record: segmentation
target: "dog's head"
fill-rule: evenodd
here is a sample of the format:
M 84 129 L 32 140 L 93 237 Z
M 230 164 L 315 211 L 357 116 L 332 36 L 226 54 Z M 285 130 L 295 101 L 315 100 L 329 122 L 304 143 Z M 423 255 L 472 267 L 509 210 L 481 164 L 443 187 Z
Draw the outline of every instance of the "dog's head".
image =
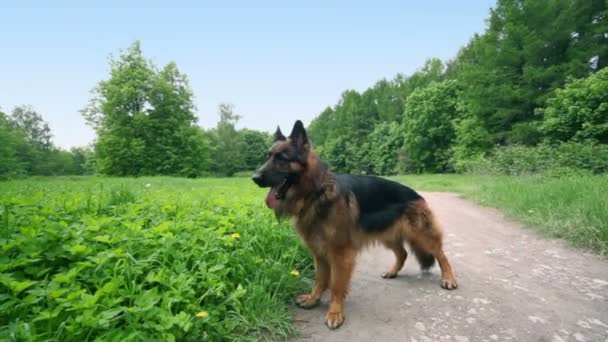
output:
M 301 121 L 297 120 L 294 125 L 291 133 L 288 138 L 284 136 L 279 127 L 275 133 L 274 141 L 269 150 L 267 160 L 257 171 L 251 179 L 260 187 L 271 187 L 267 195 L 266 200 L 267 207 L 275 208 L 277 201 L 284 199 L 291 186 L 298 183 L 300 177 L 306 169 L 308 157 L 311 148 L 306 131 Z

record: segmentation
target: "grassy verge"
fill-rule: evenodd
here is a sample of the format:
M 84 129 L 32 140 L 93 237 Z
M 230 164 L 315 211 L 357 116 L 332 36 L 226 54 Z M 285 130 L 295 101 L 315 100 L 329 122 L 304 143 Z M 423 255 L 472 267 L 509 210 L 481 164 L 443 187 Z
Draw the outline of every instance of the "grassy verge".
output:
M 86 177 L 52 179 L 42 178 L 0 183 L 0 340 L 69 341 L 106 340 L 273 340 L 293 333 L 288 302 L 304 285 L 304 278 L 291 271 L 310 272 L 310 259 L 288 223 L 279 223 L 263 203 L 264 193 L 247 179 L 205 179 L 195 180 L 163 178 L 117 179 Z
M 310 275 L 310 259 L 288 223 L 278 223 L 263 203 L 264 191 L 252 185 L 248 178 L 212 178 L 195 180 L 167 178 L 118 179 L 87 177 L 41 178 L 0 183 L 0 340 L 53 340 L 57 341 L 92 340 L 270 340 L 293 334 L 287 302 L 302 289 Z M 462 175 L 407 175 L 394 178 L 419 190 L 432 191 L 454 191 L 485 205 L 498 208 L 543 234 L 564 239 L 579 247 L 592 249 L 605 255 L 608 251 L 608 175 L 553 178 L 529 177 L 485 177 Z M 293 270 L 306 273 L 306 277 L 298 277 Z
M 394 179 L 409 185 L 416 189 L 430 191 L 453 191 L 484 205 L 499 208 L 508 215 L 524 223 L 530 228 L 546 236 L 564 239 L 577 247 L 593 250 L 601 254 L 608 254 L 608 175 L 575 176 L 555 178 L 535 176 L 481 176 L 459 175 L 413 175 L 393 177 Z

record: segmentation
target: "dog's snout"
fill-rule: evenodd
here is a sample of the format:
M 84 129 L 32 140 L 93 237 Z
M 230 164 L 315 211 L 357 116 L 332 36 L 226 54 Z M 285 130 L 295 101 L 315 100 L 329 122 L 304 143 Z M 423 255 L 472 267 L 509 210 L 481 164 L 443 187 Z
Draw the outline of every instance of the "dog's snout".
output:
M 262 186 L 263 184 L 263 177 L 262 173 L 258 172 L 256 172 L 252 177 L 253 182 L 255 182 L 258 186 Z

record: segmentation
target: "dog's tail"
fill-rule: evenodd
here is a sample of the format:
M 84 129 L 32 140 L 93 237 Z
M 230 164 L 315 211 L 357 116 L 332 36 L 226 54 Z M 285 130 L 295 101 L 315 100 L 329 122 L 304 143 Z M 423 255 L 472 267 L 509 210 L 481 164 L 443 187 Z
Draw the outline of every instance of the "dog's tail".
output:
M 435 257 L 430 253 L 424 250 L 418 246 L 414 244 L 411 244 L 411 247 L 417 259 L 420 266 L 423 271 L 429 270 L 435 263 Z

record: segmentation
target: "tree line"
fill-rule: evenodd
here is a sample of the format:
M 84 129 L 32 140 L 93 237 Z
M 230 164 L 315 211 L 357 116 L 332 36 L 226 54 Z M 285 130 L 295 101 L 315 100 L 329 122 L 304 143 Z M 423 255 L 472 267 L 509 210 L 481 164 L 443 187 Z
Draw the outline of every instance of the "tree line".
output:
M 487 158 L 528 154 L 555 156 L 548 150 L 571 151 L 559 158 L 567 165 L 579 145 L 560 147 L 561 144 L 584 144 L 588 157 L 608 150 L 608 27 L 608 3 L 602 0 L 500 0 L 490 12 L 485 31 L 472 37 L 453 59 L 446 61 L 432 58 L 411 75 L 397 74 L 392 80 L 381 79 L 365 91 L 345 90 L 336 105 L 324 109 L 309 125 L 309 135 L 318 152 L 336 171 L 385 175 L 415 172 L 453 172 L 465 171 Z M 98 134 L 93 146 L 65 151 L 52 145 L 50 128 L 31 107 L 17 107 L 9 114 L 0 112 L 0 176 L 77 174 L 96 173 L 114 176 L 168 175 L 194 177 L 209 175 L 232 175 L 240 171 L 253 170 L 263 162 L 270 139 L 269 133 L 235 128 L 240 118 L 231 104 L 220 104 L 218 111 L 220 119 L 215 129 L 203 129 L 198 126 L 192 90 L 186 77 L 173 62 L 160 68 L 144 57 L 139 41 L 110 59 L 110 75 L 93 89 L 93 96 L 81 114 Z M 608 165 L 595 165 L 593 161 L 583 160 L 577 164 L 593 164 L 593 171 L 608 169 Z M 509 146 L 526 148 L 506 152 Z
M 192 92 L 186 75 L 180 72 L 175 63 L 170 63 L 160 69 L 144 57 L 139 42 L 135 42 L 117 57 L 110 59 L 110 77 L 100 82 L 93 90 L 93 95 L 87 106 L 80 111 L 87 123 L 95 129 L 98 138 L 91 146 L 65 151 L 53 145 L 50 128 L 40 115 L 29 106 L 16 107 L 10 115 L 0 112 L 0 178 L 37 175 L 76 175 L 97 173 L 112 176 L 131 176 L 164 175 L 194 177 L 210 175 L 231 176 L 237 172 L 253 170 L 262 163 L 271 140 L 270 134 L 250 129 L 235 129 L 240 117 L 231 104 L 220 104 L 218 111 L 220 118 L 216 128 L 204 129 L 198 126 Z
M 29 106 L 17 106 L 9 113 L 5 113 L 0 108 L 0 179 L 32 175 L 40 175 L 44 176 L 74 174 L 85 174 L 93 172 L 93 166 L 89 163 L 93 160 L 91 147 L 76 147 L 67 151 L 54 146 L 51 141 L 52 136 L 50 128 L 39 113 Z
M 399 74 L 391 80 L 382 79 L 363 92 L 348 90 L 343 93 L 337 104 L 322 111 L 310 124 L 309 133 L 320 154 L 339 171 L 387 175 L 408 172 L 448 172 L 465 170 L 471 161 L 492 155 L 496 149 L 506 146 L 533 146 L 574 142 L 596 145 L 608 144 L 608 72 L 605 68 L 608 64 L 608 4 L 602 0 L 499 0 L 490 13 L 485 32 L 476 35 L 449 61 L 431 59 L 409 77 Z

